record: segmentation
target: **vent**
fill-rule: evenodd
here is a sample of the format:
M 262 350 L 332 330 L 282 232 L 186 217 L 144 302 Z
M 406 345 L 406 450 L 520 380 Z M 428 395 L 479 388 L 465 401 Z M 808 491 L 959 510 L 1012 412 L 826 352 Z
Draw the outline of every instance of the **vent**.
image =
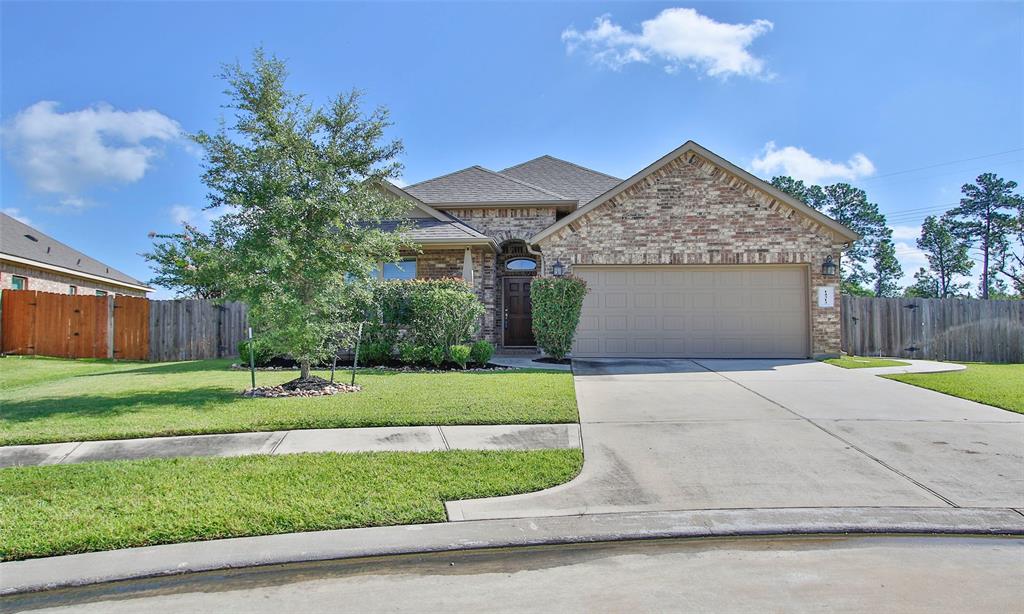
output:
M 30 234 L 25 234 L 24 236 L 28 239 L 34 242 L 38 242 L 40 240 L 34 236 Z

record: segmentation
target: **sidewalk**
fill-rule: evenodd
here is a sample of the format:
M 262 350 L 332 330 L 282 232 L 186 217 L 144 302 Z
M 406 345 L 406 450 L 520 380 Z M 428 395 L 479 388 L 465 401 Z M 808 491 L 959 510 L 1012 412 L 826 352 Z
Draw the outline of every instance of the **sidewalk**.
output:
M 423 426 L 294 430 L 77 442 L 0 447 L 0 468 L 19 466 L 66 464 L 96 461 L 203 456 L 238 456 L 258 454 L 287 454 L 311 452 L 405 451 L 410 452 L 442 451 L 456 449 L 479 450 L 521 450 L 581 447 L 579 424 Z

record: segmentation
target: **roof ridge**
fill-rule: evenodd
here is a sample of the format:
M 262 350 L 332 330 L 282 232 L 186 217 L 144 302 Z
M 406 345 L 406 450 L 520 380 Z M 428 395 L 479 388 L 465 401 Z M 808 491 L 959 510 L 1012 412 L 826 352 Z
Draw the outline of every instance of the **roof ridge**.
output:
M 621 182 L 623 179 L 581 165 L 574 162 L 563 159 L 548 154 L 544 154 L 534 158 L 512 166 L 502 169 L 501 173 L 519 168 L 533 162 L 546 158 L 569 165 L 581 170 L 608 178 L 609 179 Z
M 418 186 L 422 184 L 437 180 L 461 173 L 474 168 L 478 168 L 487 171 L 494 172 L 475 164 L 470 166 L 460 169 L 435 177 L 423 180 L 414 184 L 408 185 L 401 189 L 406 190 Z
M 503 174 L 502 172 L 494 171 L 482 167 L 478 167 L 483 170 L 498 176 L 514 182 L 531 188 L 537 190 L 546 194 L 551 195 L 563 200 L 577 200 L 541 187 L 523 180 Z

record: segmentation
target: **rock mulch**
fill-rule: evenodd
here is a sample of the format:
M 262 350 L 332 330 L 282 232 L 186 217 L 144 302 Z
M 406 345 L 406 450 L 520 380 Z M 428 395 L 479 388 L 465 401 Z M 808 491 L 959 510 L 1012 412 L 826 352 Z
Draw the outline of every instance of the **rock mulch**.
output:
M 317 376 L 313 376 L 306 378 L 299 378 L 279 385 L 258 387 L 243 391 L 242 397 L 270 398 L 287 397 L 303 397 L 326 396 L 342 393 L 357 392 L 361 390 L 361 386 L 329 381 Z

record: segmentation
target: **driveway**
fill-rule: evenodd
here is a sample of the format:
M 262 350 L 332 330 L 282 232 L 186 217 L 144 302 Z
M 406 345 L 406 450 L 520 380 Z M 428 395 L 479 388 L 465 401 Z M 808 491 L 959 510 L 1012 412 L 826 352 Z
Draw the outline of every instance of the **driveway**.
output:
M 574 361 L 575 380 L 586 460 L 582 473 L 570 483 L 533 494 L 447 503 L 449 518 L 457 520 L 629 512 L 740 508 L 831 507 L 975 507 L 1024 508 L 1024 416 L 874 376 L 811 361 L 755 360 L 606 360 Z

